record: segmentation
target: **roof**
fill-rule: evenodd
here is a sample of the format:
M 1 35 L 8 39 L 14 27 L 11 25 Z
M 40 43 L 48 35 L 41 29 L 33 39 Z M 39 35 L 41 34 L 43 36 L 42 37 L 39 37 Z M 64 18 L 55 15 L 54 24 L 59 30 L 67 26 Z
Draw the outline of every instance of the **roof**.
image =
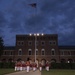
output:
M 15 46 L 6 46 L 5 45 L 4 50 L 15 50 Z
M 75 46 L 59 46 L 59 49 L 75 49 Z

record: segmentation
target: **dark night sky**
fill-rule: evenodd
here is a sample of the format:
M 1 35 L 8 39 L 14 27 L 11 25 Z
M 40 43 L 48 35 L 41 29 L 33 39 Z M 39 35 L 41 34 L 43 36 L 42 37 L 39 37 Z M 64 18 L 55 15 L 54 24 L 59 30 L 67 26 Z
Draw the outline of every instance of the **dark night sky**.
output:
M 0 36 L 2 36 L 4 40 L 4 44 L 7 45 L 15 45 L 15 42 L 16 34 L 23 34 L 36 33 L 53 34 L 58 34 L 59 45 L 75 45 L 75 0 L 0 0 Z M 30 6 L 29 4 L 33 3 L 36 2 L 37 4 L 36 8 Z

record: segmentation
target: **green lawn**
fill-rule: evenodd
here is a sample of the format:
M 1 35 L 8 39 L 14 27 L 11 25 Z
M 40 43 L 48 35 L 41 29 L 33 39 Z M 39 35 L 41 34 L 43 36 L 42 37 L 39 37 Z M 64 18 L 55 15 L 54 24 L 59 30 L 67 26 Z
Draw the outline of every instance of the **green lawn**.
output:
M 0 69 L 0 75 L 2 75 L 10 73 L 15 72 L 14 69 Z
M 43 74 L 41 75 L 75 75 L 75 70 L 71 70 L 59 69 L 52 69 L 48 72 L 45 70 L 44 69 L 41 73 Z

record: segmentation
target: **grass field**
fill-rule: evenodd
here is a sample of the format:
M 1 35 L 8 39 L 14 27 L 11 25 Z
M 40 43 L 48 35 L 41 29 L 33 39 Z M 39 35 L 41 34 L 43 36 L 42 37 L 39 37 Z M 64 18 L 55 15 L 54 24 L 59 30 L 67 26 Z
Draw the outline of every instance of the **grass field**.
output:
M 50 71 L 48 72 L 45 70 L 44 70 L 40 73 L 43 75 L 75 75 L 75 70 L 71 70 L 59 69 L 50 69 Z M 0 69 L 0 75 L 4 75 L 10 73 L 15 72 L 14 69 Z
M 43 74 L 41 75 L 75 75 L 75 70 L 66 70 L 62 69 L 64 70 L 60 69 L 52 69 L 48 72 L 45 70 L 44 69 L 41 73 Z
M 10 73 L 15 72 L 14 69 L 0 69 L 0 75 L 4 75 Z

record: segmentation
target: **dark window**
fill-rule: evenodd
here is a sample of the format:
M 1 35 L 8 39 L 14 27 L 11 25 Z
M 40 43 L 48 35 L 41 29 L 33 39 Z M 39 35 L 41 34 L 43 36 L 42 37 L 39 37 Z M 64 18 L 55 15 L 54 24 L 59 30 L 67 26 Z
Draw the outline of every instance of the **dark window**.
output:
M 42 49 L 42 53 L 40 54 L 45 55 L 45 51 L 46 50 Z
M 22 55 L 22 50 L 20 48 L 19 51 L 18 55 Z
M 45 45 L 45 42 L 43 41 L 40 43 L 43 45 Z
M 24 43 L 25 42 L 21 42 L 22 46 Z
M 54 51 L 52 51 L 52 55 L 54 55 Z
M 57 44 L 55 43 L 57 42 L 53 41 L 53 45 Z
M 28 52 L 30 56 L 31 54 L 32 56 L 32 52 L 30 48 Z
M 51 55 L 55 55 L 55 49 L 52 49 L 51 51 Z
M 25 43 L 22 41 L 18 41 L 18 45 L 23 45 Z
M 49 42 L 50 46 L 52 43 L 50 40 Z
M 61 51 L 61 55 L 64 55 L 64 51 Z
M 36 55 L 38 55 L 38 49 L 36 49 Z
M 6 55 L 6 51 L 4 51 L 4 55 Z
M 70 51 L 68 51 L 68 55 L 71 55 Z
M 29 40 L 28 45 L 31 46 L 32 44 L 31 40 L 30 42 Z
M 13 55 L 13 53 L 14 52 L 10 51 L 10 55 Z
M 36 41 L 36 45 L 38 45 L 38 41 Z

